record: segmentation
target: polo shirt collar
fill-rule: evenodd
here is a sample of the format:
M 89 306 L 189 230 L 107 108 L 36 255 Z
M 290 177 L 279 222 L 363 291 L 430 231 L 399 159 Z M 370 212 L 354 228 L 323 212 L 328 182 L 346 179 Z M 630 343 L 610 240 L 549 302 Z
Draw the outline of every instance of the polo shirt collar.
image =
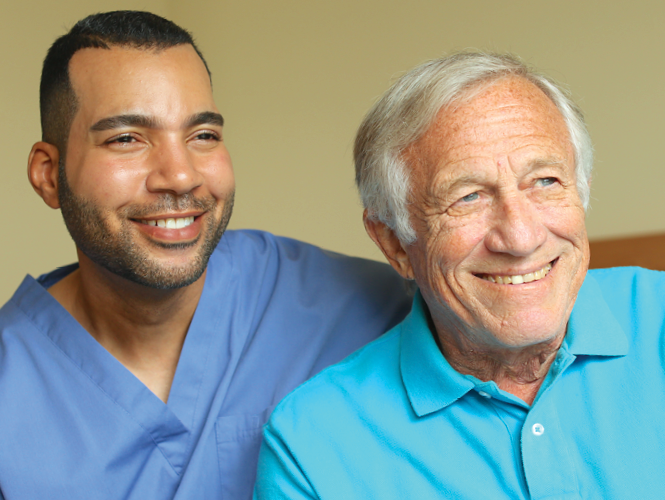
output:
M 579 292 L 568 324 L 566 337 L 564 341 L 566 349 L 572 354 L 577 355 L 620 356 L 628 355 L 629 345 L 627 336 L 613 314 L 603 295 L 599 285 L 588 273 Z
M 415 413 L 420 417 L 439 410 L 455 402 L 475 387 L 474 383 L 453 369 L 441 353 L 437 345 L 428 323 L 429 312 L 419 289 L 415 295 L 411 311 L 402 324 L 400 358 L 400 369 L 403 382 L 411 405 Z
M 420 417 L 442 409 L 455 402 L 476 386 L 473 382 L 452 368 L 440 351 L 428 323 L 429 312 L 420 291 L 416 292 L 411 313 L 406 317 L 401 326 L 400 366 L 401 376 L 413 411 Z M 587 275 L 577 297 L 573 311 L 569 320 L 564 346 L 569 353 L 575 355 L 621 356 L 628 354 L 628 339 L 604 299 L 599 286 L 594 278 Z

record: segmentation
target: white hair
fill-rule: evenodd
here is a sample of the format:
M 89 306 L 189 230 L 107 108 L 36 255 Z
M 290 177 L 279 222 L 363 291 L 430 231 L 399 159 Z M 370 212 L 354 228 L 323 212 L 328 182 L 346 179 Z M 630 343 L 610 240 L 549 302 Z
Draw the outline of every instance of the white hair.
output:
M 463 52 L 427 62 L 413 69 L 397 80 L 368 113 L 360 126 L 356 136 L 354 151 L 357 184 L 363 204 L 370 218 L 384 223 L 392 229 L 401 242 L 409 244 L 416 240 L 416 234 L 411 225 L 407 206 L 410 184 L 408 171 L 402 157 L 403 151 L 421 138 L 434 123 L 440 110 L 454 102 L 472 98 L 497 81 L 509 77 L 521 77 L 537 86 L 557 107 L 565 122 L 575 157 L 577 189 L 585 209 L 589 204 L 591 171 L 593 164 L 593 149 L 588 131 L 581 111 L 571 99 L 569 91 L 544 75 L 527 66 L 515 56 L 474 52 Z

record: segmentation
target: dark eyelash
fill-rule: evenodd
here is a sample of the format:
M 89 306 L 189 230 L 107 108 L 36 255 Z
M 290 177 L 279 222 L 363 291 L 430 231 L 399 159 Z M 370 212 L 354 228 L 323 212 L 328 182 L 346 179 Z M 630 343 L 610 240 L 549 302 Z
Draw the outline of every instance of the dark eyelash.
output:
M 130 139 L 134 137 L 130 134 L 120 134 L 122 135 L 115 136 L 107 140 L 107 143 L 119 142 L 122 139 Z
M 211 131 L 207 131 L 205 132 L 201 132 L 197 134 L 197 137 L 203 135 L 207 135 L 211 138 L 215 140 L 221 140 L 221 137 L 216 133 Z

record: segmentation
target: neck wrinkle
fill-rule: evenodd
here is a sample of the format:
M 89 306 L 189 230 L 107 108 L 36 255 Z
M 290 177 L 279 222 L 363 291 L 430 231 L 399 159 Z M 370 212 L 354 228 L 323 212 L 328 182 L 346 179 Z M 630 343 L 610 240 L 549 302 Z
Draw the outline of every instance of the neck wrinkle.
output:
M 433 325 L 432 331 L 440 351 L 452 367 L 461 374 L 473 376 L 484 382 L 494 381 L 499 388 L 521 399 L 530 405 L 533 401 L 549 370 L 563 341 L 564 335 L 558 336 L 550 342 L 519 348 L 479 346 L 473 343 L 464 335 L 455 335 L 448 331 Z

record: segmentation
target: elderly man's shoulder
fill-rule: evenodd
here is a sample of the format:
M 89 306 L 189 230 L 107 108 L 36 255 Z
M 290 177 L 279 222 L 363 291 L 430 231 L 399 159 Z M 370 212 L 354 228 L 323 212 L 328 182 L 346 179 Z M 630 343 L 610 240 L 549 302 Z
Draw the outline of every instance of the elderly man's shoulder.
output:
M 661 338 L 665 335 L 665 272 L 635 267 L 618 267 L 620 268 L 597 269 L 590 271 L 580 292 L 573 315 L 574 320 L 584 316 L 590 323 L 600 322 L 599 315 L 609 316 L 617 322 L 628 341 L 634 354 L 643 350 L 654 353 L 653 344 L 661 342 Z M 602 302 L 589 301 L 589 297 L 597 293 L 602 296 Z
M 405 395 L 400 391 L 386 391 L 386 388 L 392 388 L 401 383 L 400 360 L 400 349 L 402 325 L 399 324 L 379 338 L 365 346 L 339 363 L 324 370 L 289 394 L 276 408 L 271 417 L 269 426 L 287 434 L 293 431 L 301 431 L 310 424 L 319 429 L 327 429 L 334 433 L 334 428 L 338 426 L 343 430 L 347 416 L 360 420 L 370 407 L 372 412 L 381 411 L 381 406 L 385 405 L 387 411 L 391 408 L 404 408 L 408 406 L 408 401 L 401 401 Z
M 626 308 L 626 306 L 633 303 L 641 309 L 647 306 L 646 301 L 657 300 L 659 304 L 663 303 L 662 298 L 665 294 L 665 272 L 637 267 L 615 267 L 617 268 L 595 269 L 589 271 L 588 276 L 597 283 L 604 298 L 615 313 Z M 665 305 L 660 305 L 658 309 L 664 309 Z
M 591 269 L 588 274 L 594 277 L 598 282 L 622 280 L 622 282 L 641 282 L 645 284 L 650 284 L 663 286 L 665 283 L 665 271 L 654 270 L 633 266 L 628 267 L 619 267 L 595 269 Z

